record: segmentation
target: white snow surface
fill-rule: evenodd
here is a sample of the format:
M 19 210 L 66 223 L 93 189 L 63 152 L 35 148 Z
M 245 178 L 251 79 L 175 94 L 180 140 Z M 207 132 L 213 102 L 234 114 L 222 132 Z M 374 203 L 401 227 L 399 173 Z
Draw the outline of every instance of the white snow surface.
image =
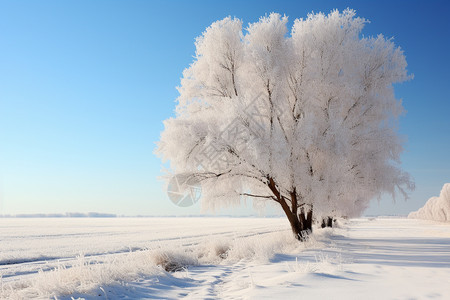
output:
M 222 299 L 450 299 L 450 228 L 449 224 L 423 220 L 382 218 L 354 219 L 340 223 L 339 229 L 315 229 L 313 236 L 305 243 L 298 242 L 292 238 L 287 220 L 275 218 L 144 218 L 79 219 L 0 219 L 0 261 L 1 283 L 0 298 L 5 299 L 73 299 Z M 170 265 L 180 266 L 176 272 L 166 272 L 160 265 Z
M 450 183 L 445 183 L 440 193 L 439 197 L 433 197 L 428 200 L 423 207 L 416 211 L 409 214 L 409 218 L 423 219 L 439 221 L 444 222 L 450 222 Z

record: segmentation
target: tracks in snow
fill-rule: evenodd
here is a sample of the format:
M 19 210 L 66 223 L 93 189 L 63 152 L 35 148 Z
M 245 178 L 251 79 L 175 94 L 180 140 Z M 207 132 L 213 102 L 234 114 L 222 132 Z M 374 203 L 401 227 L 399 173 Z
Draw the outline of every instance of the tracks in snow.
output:
M 41 257 L 6 260 L 0 261 L 0 273 L 4 283 L 31 277 L 40 271 L 49 271 L 61 266 L 68 268 L 72 267 L 76 262 L 78 256 L 59 257 L 43 256 Z M 186 248 L 184 249 L 194 248 L 206 240 L 212 234 L 199 234 L 180 237 L 173 237 L 162 239 L 149 240 L 149 247 L 129 247 L 103 253 L 94 253 L 80 254 L 92 262 L 101 263 L 119 256 L 134 252 L 145 250 L 150 250 L 157 249 L 164 246 L 170 248 L 170 246 Z M 256 228 L 249 232 L 237 234 L 235 231 L 226 231 L 218 232 L 217 235 L 225 239 L 236 239 L 268 234 L 283 231 L 286 229 L 279 228 L 272 230 L 267 230 L 267 227 L 260 231 Z M 219 274 L 217 278 L 224 275 L 231 274 L 232 270 L 228 270 L 224 267 L 223 274 Z M 221 285 L 219 281 L 210 284 L 216 286 Z

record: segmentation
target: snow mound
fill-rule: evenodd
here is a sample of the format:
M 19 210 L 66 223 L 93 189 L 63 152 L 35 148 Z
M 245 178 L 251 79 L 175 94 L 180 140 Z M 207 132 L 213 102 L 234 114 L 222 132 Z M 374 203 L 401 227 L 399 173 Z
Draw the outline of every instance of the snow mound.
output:
M 408 218 L 421 219 L 433 220 L 437 221 L 450 222 L 450 183 L 445 183 L 440 193 L 440 197 L 433 197 L 428 200 L 424 206 L 417 211 L 411 212 L 408 216 Z

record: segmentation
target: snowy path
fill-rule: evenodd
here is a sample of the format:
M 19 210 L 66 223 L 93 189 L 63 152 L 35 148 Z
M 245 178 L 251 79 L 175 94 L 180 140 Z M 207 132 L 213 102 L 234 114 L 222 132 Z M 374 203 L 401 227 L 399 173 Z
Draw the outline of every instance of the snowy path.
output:
M 287 222 L 283 219 L 168 219 L 142 220 L 129 219 L 104 221 L 86 220 L 90 222 L 97 222 L 98 227 L 78 227 L 71 225 L 72 231 L 89 231 L 84 240 L 66 236 L 67 229 L 60 229 L 60 244 L 49 243 L 48 255 L 43 248 L 38 251 L 32 248 L 37 242 L 32 239 L 46 239 L 44 234 L 36 234 L 40 229 L 30 229 L 35 237 L 20 240 L 17 233 L 10 231 L 8 240 L 15 250 L 2 244 L 3 249 L 10 249 L 9 254 L 4 254 L 3 260 L 12 255 L 18 263 L 0 265 L 3 283 L 38 278 L 37 270 L 43 266 L 50 268 L 59 262 L 69 267 L 77 261 L 70 252 L 84 251 L 100 261 L 127 255 L 123 251 L 124 245 L 132 249 L 149 248 L 164 245 L 164 249 L 175 249 L 189 253 L 210 240 L 238 240 L 234 247 L 242 247 L 237 257 L 242 254 L 242 259 L 229 259 L 192 266 L 185 270 L 169 274 L 164 272 L 141 276 L 136 280 L 119 280 L 120 284 L 106 285 L 96 288 L 89 294 L 74 293 L 57 299 L 68 299 L 79 297 L 90 299 L 155 299 L 300 299 L 450 299 L 450 224 L 404 219 L 359 219 L 351 220 L 341 228 L 315 231 L 315 239 L 306 247 L 288 247 L 284 252 L 276 248 L 277 238 L 287 234 Z M 58 258 L 54 261 L 47 261 L 38 257 L 43 254 Z M 27 261 L 27 253 L 36 258 L 32 261 Z M 256 255 L 243 253 L 251 248 Z M 95 238 L 101 242 L 87 246 Z M 109 238 L 105 238 L 104 231 L 110 232 Z M 68 251 L 71 241 L 73 250 Z M 46 235 L 53 236 L 50 229 Z M 253 244 L 260 239 L 262 244 Z M 265 248 L 258 253 L 258 247 Z M 259 231 L 263 234 L 255 236 Z

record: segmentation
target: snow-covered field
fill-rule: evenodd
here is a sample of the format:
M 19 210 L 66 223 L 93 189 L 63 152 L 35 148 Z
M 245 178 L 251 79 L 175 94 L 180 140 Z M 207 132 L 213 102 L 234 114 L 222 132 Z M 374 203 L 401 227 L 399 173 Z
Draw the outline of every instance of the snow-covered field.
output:
M 0 261 L 1 283 L 0 297 L 10 299 L 46 298 L 70 299 L 79 297 L 89 299 L 178 298 L 281 299 L 450 299 L 450 224 L 408 219 L 354 219 L 341 224 L 340 228 L 315 230 L 313 237 L 304 244 L 292 239 L 287 220 L 274 218 L 72 218 L 17 219 L 0 219 Z M 169 273 L 162 268 L 178 270 Z

